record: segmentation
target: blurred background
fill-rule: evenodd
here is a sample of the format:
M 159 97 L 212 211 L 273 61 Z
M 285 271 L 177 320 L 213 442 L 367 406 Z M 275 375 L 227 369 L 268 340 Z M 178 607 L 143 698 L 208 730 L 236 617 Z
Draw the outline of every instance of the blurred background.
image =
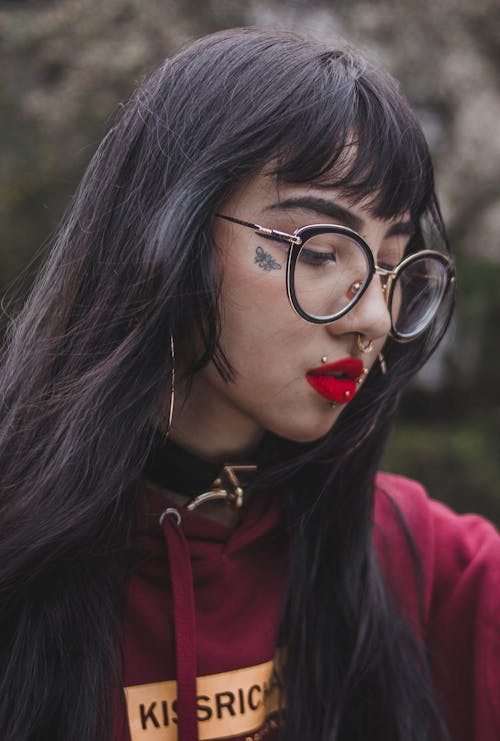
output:
M 457 315 L 439 354 L 424 368 L 402 404 L 399 422 L 387 451 L 383 467 L 421 479 L 434 497 L 450 503 L 456 510 L 482 512 L 500 525 L 500 5 L 497 0 L 387 0 L 372 2 L 357 0 L 163 0 L 0 0 L 0 151 L 0 293 L 12 296 L 28 285 L 76 185 L 118 106 L 159 62 L 195 37 L 226 27 L 252 25 L 294 29 L 330 43 L 345 40 L 361 48 L 373 60 L 390 70 L 399 80 L 418 113 L 434 155 L 437 184 L 460 272 Z

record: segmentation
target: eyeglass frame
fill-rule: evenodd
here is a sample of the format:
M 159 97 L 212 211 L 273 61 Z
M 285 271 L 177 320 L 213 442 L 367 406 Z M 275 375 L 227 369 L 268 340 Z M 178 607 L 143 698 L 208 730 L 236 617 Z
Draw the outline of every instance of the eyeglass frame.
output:
M 377 265 L 371 249 L 362 236 L 348 227 L 335 224 L 317 224 L 307 225 L 296 229 L 292 234 L 216 212 L 217 217 L 236 224 L 253 229 L 255 233 L 270 240 L 288 243 L 289 247 L 287 256 L 286 277 L 286 291 L 288 300 L 294 312 L 304 320 L 314 324 L 329 324 L 344 316 L 359 302 L 376 274 L 386 278 L 382 283 L 383 295 L 391 321 L 390 335 L 397 341 L 403 343 L 412 341 L 426 330 L 434 318 L 438 309 L 450 288 L 456 281 L 452 259 L 440 252 L 428 249 L 405 256 L 392 270 Z M 349 304 L 339 312 L 330 317 L 323 318 L 309 314 L 303 310 L 296 296 L 294 282 L 295 266 L 302 248 L 306 241 L 320 233 L 327 233 L 344 235 L 356 242 L 362 250 L 368 263 L 368 278 L 359 289 Z M 399 334 L 394 326 L 392 314 L 392 301 L 395 282 L 400 273 L 410 264 L 425 257 L 434 257 L 446 267 L 447 282 L 435 313 L 422 329 L 409 337 Z

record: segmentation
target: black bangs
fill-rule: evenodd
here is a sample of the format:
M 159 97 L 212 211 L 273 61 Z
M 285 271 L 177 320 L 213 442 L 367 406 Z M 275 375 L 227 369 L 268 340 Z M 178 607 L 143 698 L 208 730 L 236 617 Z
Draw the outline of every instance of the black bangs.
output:
M 359 55 L 354 56 L 348 51 L 337 52 L 320 56 L 320 79 L 309 99 L 286 133 L 286 141 L 281 145 L 276 172 L 277 178 L 289 182 L 313 182 L 318 187 L 337 187 L 343 195 L 354 202 L 365 199 L 375 216 L 388 219 L 408 211 L 415 220 L 435 204 L 433 170 L 429 151 L 418 121 L 391 78 L 366 64 L 361 68 Z

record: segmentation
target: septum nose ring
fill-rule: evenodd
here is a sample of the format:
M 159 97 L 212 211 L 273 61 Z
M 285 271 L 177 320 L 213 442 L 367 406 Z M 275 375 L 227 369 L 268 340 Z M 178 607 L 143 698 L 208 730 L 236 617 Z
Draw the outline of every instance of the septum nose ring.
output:
M 357 334 L 356 342 L 358 350 L 361 354 L 365 354 L 370 353 L 373 349 L 374 345 L 374 341 L 370 338 L 365 337 L 360 333 Z M 382 352 L 378 352 L 378 358 L 380 365 L 380 369 L 383 376 L 386 376 L 388 372 L 387 364 L 384 356 Z
M 369 353 L 373 350 L 374 344 L 373 340 L 369 338 L 365 337 L 360 333 L 358 332 L 356 342 L 358 351 L 363 354 Z

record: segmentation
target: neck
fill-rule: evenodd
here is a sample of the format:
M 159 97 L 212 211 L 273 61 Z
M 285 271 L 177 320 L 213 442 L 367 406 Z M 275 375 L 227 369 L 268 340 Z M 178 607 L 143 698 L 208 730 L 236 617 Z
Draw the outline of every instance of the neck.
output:
M 170 439 L 186 450 L 209 462 L 220 464 L 229 463 L 251 463 L 256 451 L 264 436 L 264 430 L 246 415 L 230 404 L 218 393 L 202 393 L 194 381 L 188 392 L 181 384 L 177 395 L 170 435 Z

